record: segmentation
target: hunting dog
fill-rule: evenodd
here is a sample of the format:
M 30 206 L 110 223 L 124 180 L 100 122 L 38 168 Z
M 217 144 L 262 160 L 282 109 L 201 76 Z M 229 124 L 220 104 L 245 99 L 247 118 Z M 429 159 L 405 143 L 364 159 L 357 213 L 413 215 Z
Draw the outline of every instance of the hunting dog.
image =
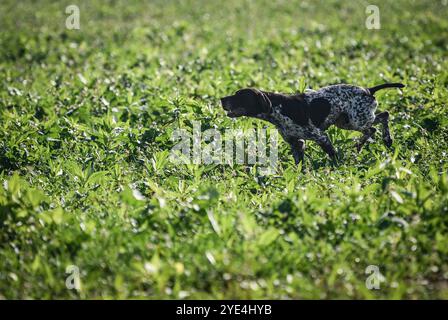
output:
M 317 143 L 329 156 L 334 161 L 338 158 L 333 146 L 325 131 L 329 126 L 334 125 L 342 129 L 359 131 L 363 134 L 356 146 L 359 152 L 368 139 L 374 136 L 376 130 L 373 125 L 380 123 L 382 127 L 382 137 L 386 146 L 390 147 L 392 143 L 388 124 L 390 115 L 387 111 L 375 114 L 378 104 L 374 96 L 377 91 L 386 88 L 404 88 L 402 83 L 386 83 L 370 88 L 365 88 L 352 85 L 342 84 L 328 86 L 316 91 L 311 90 L 304 93 L 288 95 L 262 91 L 252 88 L 247 88 L 239 90 L 233 95 L 221 98 L 221 103 L 228 116 L 233 118 L 244 116 L 253 117 L 267 121 L 275 125 L 286 142 L 290 145 L 296 165 L 303 160 L 305 148 L 305 140 L 311 140 Z

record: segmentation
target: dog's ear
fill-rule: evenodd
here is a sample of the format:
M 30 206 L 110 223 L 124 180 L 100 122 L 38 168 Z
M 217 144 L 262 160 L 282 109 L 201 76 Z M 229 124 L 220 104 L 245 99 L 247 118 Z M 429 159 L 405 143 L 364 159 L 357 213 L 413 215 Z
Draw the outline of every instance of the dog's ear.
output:
M 270 113 L 272 110 L 272 103 L 268 96 L 263 92 L 258 90 L 263 102 L 262 104 L 263 112 L 266 113 Z

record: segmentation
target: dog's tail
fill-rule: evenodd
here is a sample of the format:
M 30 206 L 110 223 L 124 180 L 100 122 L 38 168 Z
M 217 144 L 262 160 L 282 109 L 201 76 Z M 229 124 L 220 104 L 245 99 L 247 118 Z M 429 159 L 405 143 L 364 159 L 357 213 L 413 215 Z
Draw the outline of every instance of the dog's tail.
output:
M 405 87 L 405 85 L 401 83 L 387 83 L 383 84 L 366 89 L 371 93 L 369 94 L 374 95 L 376 91 L 386 88 L 401 88 Z

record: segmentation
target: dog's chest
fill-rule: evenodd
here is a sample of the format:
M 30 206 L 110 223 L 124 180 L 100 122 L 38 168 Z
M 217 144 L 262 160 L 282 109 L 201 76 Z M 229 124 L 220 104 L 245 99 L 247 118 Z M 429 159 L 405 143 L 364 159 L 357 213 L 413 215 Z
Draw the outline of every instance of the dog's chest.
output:
M 271 120 L 276 126 L 284 137 L 291 137 L 295 138 L 304 139 L 308 138 L 310 132 L 310 128 L 296 124 L 294 121 L 287 116 L 281 113 L 281 106 L 278 106 L 271 115 Z

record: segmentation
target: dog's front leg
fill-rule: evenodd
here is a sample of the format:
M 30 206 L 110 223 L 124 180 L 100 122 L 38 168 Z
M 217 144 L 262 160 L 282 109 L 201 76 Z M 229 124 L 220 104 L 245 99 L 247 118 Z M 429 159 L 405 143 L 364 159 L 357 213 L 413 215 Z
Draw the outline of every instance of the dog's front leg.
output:
M 303 163 L 305 147 L 305 142 L 303 139 L 299 139 L 295 137 L 289 136 L 282 134 L 282 136 L 284 139 L 289 145 L 291 149 L 294 160 L 296 165 L 300 163 L 301 162 Z

